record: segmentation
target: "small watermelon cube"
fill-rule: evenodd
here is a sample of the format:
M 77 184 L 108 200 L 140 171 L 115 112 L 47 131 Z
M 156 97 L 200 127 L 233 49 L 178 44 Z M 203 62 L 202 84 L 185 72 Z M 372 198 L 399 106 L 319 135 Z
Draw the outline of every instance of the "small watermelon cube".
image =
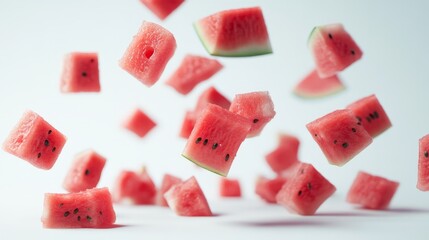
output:
M 225 178 L 221 178 L 219 182 L 219 195 L 222 197 L 241 197 L 241 190 L 240 183 L 238 179 Z
M 196 86 L 202 82 L 207 80 L 210 78 L 223 68 L 223 65 L 217 60 L 195 55 L 188 54 L 184 58 L 179 66 L 166 82 L 166 84 L 172 87 L 179 93 L 186 95 L 193 90 Z
M 362 125 L 356 118 L 351 110 L 347 109 L 337 110 L 311 122 L 306 125 L 307 128 L 325 155 L 329 162 L 334 165 L 341 166 L 345 164 L 365 148 L 372 142 L 372 138 Z
M 238 150 L 241 144 L 244 140 L 251 126 L 251 122 L 247 119 L 237 114 L 231 112 L 219 106 L 213 104 L 209 104 L 198 119 L 183 151 L 182 155 L 189 160 L 206 169 L 222 176 L 227 176 L 230 168 Z
M 64 59 L 64 65 L 62 74 L 61 79 L 60 90 L 65 93 L 88 92 L 100 92 L 101 87 L 100 86 L 99 76 L 98 57 L 97 53 L 72 52 L 66 55 Z
M 391 181 L 385 178 L 378 176 L 372 175 L 362 171 L 360 171 L 357 175 L 347 195 L 347 202 L 360 205 L 363 207 L 369 209 L 379 210 L 386 209 L 389 205 L 399 185 L 399 183 L 395 181 Z
M 44 206 L 42 218 L 43 227 L 48 228 L 107 228 L 112 227 L 116 220 L 116 215 L 114 210 L 111 196 L 107 188 L 95 188 L 80 192 L 64 194 L 52 193 L 45 193 Z
M 123 127 L 134 133 L 139 137 L 142 138 L 146 136 L 155 126 L 156 128 L 156 122 L 155 122 L 144 112 L 140 109 L 136 108 L 125 120 L 123 123 Z
M 278 176 L 272 179 L 267 178 L 263 176 L 259 176 L 256 181 L 255 188 L 255 193 L 263 200 L 268 203 L 277 203 L 276 196 L 288 179 L 282 176 Z
M 168 62 L 175 52 L 176 46 L 176 41 L 173 35 L 167 30 L 157 24 L 145 21 L 142 25 L 138 33 L 134 37 L 119 63 L 120 67 L 132 75 L 144 84 L 149 87 L 156 83 L 158 81 Z
M 157 193 L 156 204 L 162 206 L 168 206 L 167 202 L 164 196 L 164 195 L 170 188 L 176 184 L 180 183 L 183 181 L 178 177 L 174 176 L 170 174 L 165 174 L 162 180 L 161 186 Z
M 140 0 L 145 6 L 153 12 L 156 16 L 162 20 L 166 18 L 184 2 L 184 0 Z
M 195 177 L 192 177 L 187 180 L 181 183 L 176 184 L 169 189 L 164 195 L 169 207 L 179 216 L 212 216 L 212 213 L 206 198 Z
M 419 140 L 419 147 L 418 166 L 418 173 L 417 188 L 422 191 L 429 191 L 429 135 L 426 135 L 420 139 Z
M 302 215 L 313 215 L 317 210 L 336 190 L 335 186 L 333 185 L 314 168 L 311 164 L 301 163 L 296 172 L 295 175 L 286 182 L 278 193 L 276 197 L 277 202 L 287 208 L 290 212 Z
M 76 156 L 69 170 L 63 183 L 63 187 L 70 192 L 76 192 L 83 191 L 87 189 L 95 188 L 97 185 L 101 176 L 101 174 L 106 162 L 106 158 L 105 158 L 96 152 L 92 150 L 86 150 Z
M 230 111 L 237 114 L 249 119 L 253 123 L 247 137 L 253 137 L 259 135 L 262 130 L 269 121 L 275 116 L 274 105 L 268 92 L 262 91 L 260 92 L 253 92 L 241 94 L 237 94 L 231 102 Z
M 272 151 L 265 156 L 265 159 L 268 164 L 275 173 L 280 174 L 290 168 L 295 164 L 299 162 L 298 155 L 298 151 L 300 143 L 299 139 L 293 135 L 287 134 L 280 134 L 279 137 L 278 146 Z
M 138 205 L 151 205 L 155 204 L 157 190 L 155 185 L 145 168 L 142 172 L 137 172 L 126 170 L 121 171 L 119 175 L 116 180 L 113 192 L 113 201 L 120 203 L 128 203 Z
M 180 137 L 187 139 L 190 135 L 194 127 L 196 120 L 196 113 L 193 111 L 186 111 L 179 134 Z
M 7 152 L 30 163 L 36 167 L 47 170 L 52 168 L 62 150 L 62 149 L 66 142 L 66 137 L 35 112 L 31 111 L 27 111 L 23 115 L 18 123 L 3 143 L 2 148 Z
M 321 78 L 318 73 L 317 70 L 313 70 L 306 76 L 294 87 L 293 91 L 297 96 L 305 98 L 319 98 L 335 94 L 345 89 L 344 85 L 340 78 L 336 75 L 324 78 Z

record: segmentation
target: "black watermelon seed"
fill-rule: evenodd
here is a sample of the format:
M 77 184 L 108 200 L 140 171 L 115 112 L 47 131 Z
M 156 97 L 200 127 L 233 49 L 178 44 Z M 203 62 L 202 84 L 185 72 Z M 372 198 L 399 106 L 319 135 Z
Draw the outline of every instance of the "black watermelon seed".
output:
M 77 214 L 79 211 L 78 207 L 77 209 L 76 207 L 73 212 L 73 214 Z
M 67 211 L 65 212 L 64 213 L 64 217 L 66 217 L 70 215 L 70 213 L 71 212 Z
M 52 152 L 55 152 L 56 148 L 57 147 L 53 147 L 52 150 Z
M 48 134 L 51 134 L 52 132 L 52 130 L 50 130 L 49 129 Z
M 102 211 L 99 211 L 99 214 L 102 215 L 103 214 Z
M 354 128 L 351 129 L 353 130 L 351 131 L 356 132 L 356 129 Z
M 370 117 L 366 117 L 366 120 L 369 122 L 371 122 L 371 118 Z
M 89 175 L 90 174 L 90 170 L 88 169 L 85 170 L 85 175 Z
M 426 158 L 429 157 L 429 155 L 428 151 L 424 151 L 424 155 Z
M 202 138 L 200 137 L 198 137 L 195 142 L 197 144 L 199 144 L 201 142 Z
M 253 119 L 253 123 L 257 123 L 259 120 L 260 119 L 255 119 L 257 118 Z
M 375 115 L 371 113 L 369 115 L 371 119 L 375 119 Z
M 89 216 L 86 216 L 86 218 L 89 222 L 90 221 L 93 219 Z
M 60 209 L 64 204 L 65 203 L 60 203 L 59 205 Z
M 41 157 L 41 153 L 39 152 L 37 156 L 37 158 L 40 158 Z
M 79 215 L 77 218 L 78 221 L 81 221 L 81 217 Z
M 225 159 L 225 161 L 228 161 L 230 157 L 230 155 L 228 154 L 226 154 Z
M 218 143 L 214 143 L 212 146 L 212 148 L 213 150 L 217 148 L 218 147 Z
M 49 146 L 49 141 L 46 139 L 44 142 L 44 144 L 46 147 Z
M 208 141 L 208 139 L 205 139 L 203 143 L 203 145 L 207 145 Z
M 348 143 L 346 142 L 345 141 L 342 145 L 343 148 L 347 148 L 348 147 Z
M 375 110 L 373 114 L 375 118 L 379 118 L 379 115 L 377 111 L 376 112 Z
M 361 124 L 360 120 L 358 123 L 357 121 L 357 125 L 361 125 Z
M 82 76 L 85 77 L 87 76 L 87 73 L 86 72 L 82 72 Z
M 334 144 L 337 144 L 338 141 L 336 140 L 334 140 Z
M 328 36 L 330 39 L 333 39 L 333 37 L 331 33 L 329 33 Z
M 351 54 L 354 55 L 355 55 L 355 51 L 353 50 L 351 50 Z
M 315 134 L 313 135 L 316 137 L 319 135 Z
M 358 116 L 356 117 L 359 122 L 362 120 L 361 117 Z
M 302 195 L 302 191 L 300 190 L 299 189 L 298 196 L 301 196 Z
M 312 188 L 312 187 L 311 183 L 307 183 L 307 188 L 311 190 Z

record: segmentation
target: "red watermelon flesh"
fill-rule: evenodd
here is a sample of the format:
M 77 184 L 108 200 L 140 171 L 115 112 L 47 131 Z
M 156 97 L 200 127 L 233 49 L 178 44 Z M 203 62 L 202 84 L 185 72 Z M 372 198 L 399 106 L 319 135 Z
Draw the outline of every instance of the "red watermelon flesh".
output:
M 362 52 L 351 36 L 347 33 L 342 24 L 329 24 L 331 25 L 318 26 L 313 29 L 310 35 L 308 43 L 309 47 L 314 59 L 317 71 L 320 77 L 324 78 L 332 76 L 343 70 L 362 57 Z
M 54 193 L 45 193 L 44 208 L 42 218 L 43 227 L 48 228 L 106 228 L 113 227 L 113 225 L 116 220 L 116 215 L 114 211 L 111 196 L 107 188 L 93 189 L 75 193 L 62 194 Z
M 212 213 L 206 198 L 195 177 L 191 177 L 191 178 L 181 183 L 179 183 L 171 187 L 164 195 L 169 207 L 179 216 L 212 216 Z
M 61 152 L 66 141 L 66 137 L 35 112 L 28 111 L 23 114 L 20 120 L 14 128 L 9 134 L 1 147 L 7 152 L 30 163 L 36 167 L 47 170 L 52 168 Z
M 113 193 L 113 198 L 115 202 L 127 202 L 132 204 L 141 205 L 150 205 L 155 204 L 157 190 L 155 185 L 151 178 L 145 169 L 141 172 L 137 172 L 125 170 L 120 173 L 116 180 L 115 187 Z
M 166 18 L 184 2 L 184 0 L 140 0 L 143 4 L 153 12 L 156 16 L 162 20 Z
M 64 63 L 63 70 L 61 78 L 60 90 L 65 93 L 86 92 L 100 92 L 99 70 L 98 65 L 98 57 L 97 53 L 73 52 L 66 55 L 64 59 Z
M 182 155 L 189 160 L 206 169 L 223 176 L 227 175 L 238 150 L 241 144 L 244 140 L 251 126 L 251 122 L 247 119 L 241 116 L 231 112 L 223 108 L 213 104 L 209 104 L 198 119 L 183 151 Z
M 278 176 L 272 179 L 267 178 L 263 176 L 259 176 L 256 181 L 255 188 L 255 193 L 262 199 L 268 203 L 276 203 L 276 196 L 282 187 L 286 182 L 287 178 L 282 176 Z
M 265 156 L 267 162 L 270 167 L 275 173 L 280 174 L 291 167 L 299 161 L 298 156 L 298 151 L 300 143 L 299 139 L 293 135 L 287 134 L 280 134 L 279 137 L 279 142 L 277 147 L 272 151 Z
M 354 181 L 348 192 L 347 197 L 347 201 L 351 203 L 358 204 L 365 208 L 379 210 L 386 209 L 389 205 L 400 183 L 378 176 L 372 175 L 362 171 L 360 171 Z
M 253 92 L 241 94 L 237 94 L 231 102 L 230 111 L 237 114 L 249 119 L 252 123 L 252 126 L 247 136 L 247 137 L 251 137 L 258 136 L 267 123 L 275 116 L 274 105 L 268 92 L 264 91 L 258 92 Z
M 358 100 L 346 107 L 351 110 L 352 110 L 356 117 L 362 124 L 367 131 L 373 138 L 379 135 L 392 126 L 391 122 L 384 109 L 380 103 L 375 95 L 371 95 Z
M 306 127 L 325 155 L 329 162 L 334 165 L 341 166 L 345 164 L 365 148 L 372 142 L 372 138 L 355 117 L 352 111 L 348 109 L 341 110 L 337 110 L 313 121 L 307 124 Z
M 181 130 L 180 131 L 179 136 L 186 139 L 189 137 L 194 127 L 196 120 L 196 115 L 194 111 L 186 111 L 184 118 L 182 122 Z
M 166 199 L 164 198 L 164 194 L 174 185 L 182 182 L 183 181 L 179 178 L 170 174 L 165 174 L 162 180 L 161 186 L 157 194 L 156 204 L 162 206 L 168 206 Z
M 298 83 L 294 88 L 293 92 L 298 96 L 305 98 L 317 98 L 326 96 L 334 94 L 341 91 L 345 89 L 345 86 L 337 75 L 335 75 L 325 78 L 320 78 L 316 70 L 313 70 L 305 77 L 300 81 Z
M 207 80 L 210 78 L 223 68 L 223 65 L 219 61 L 201 56 L 187 54 L 182 61 L 178 68 L 166 82 L 166 84 L 174 88 L 178 92 L 184 95 L 186 95 L 193 90 L 196 86 L 202 82 Z
M 149 87 L 156 83 L 159 79 L 166 65 L 175 52 L 176 46 L 176 41 L 173 35 L 167 30 L 157 24 L 145 21 L 142 25 L 138 33 L 134 37 L 119 63 L 120 67 L 132 75 L 144 84 Z
M 419 148 L 418 167 L 418 173 L 417 188 L 422 191 L 429 191 L 429 135 L 426 135 L 420 139 L 419 142 Z
M 226 178 L 221 178 L 219 181 L 219 195 L 222 197 L 241 197 L 241 190 L 240 183 L 238 179 Z
M 83 191 L 87 189 L 95 188 L 97 185 L 101 176 L 101 174 L 106 162 L 106 158 L 105 158 L 96 152 L 92 150 L 87 150 L 77 155 L 74 160 L 67 174 L 63 183 L 63 187 L 70 192 L 76 192 Z
M 196 22 L 194 26 L 199 37 L 206 49 L 211 55 L 226 56 L 251 56 L 272 53 L 269 37 L 262 11 L 260 7 L 252 7 L 248 8 L 234 9 L 222 11 L 206 17 Z
M 134 133 L 139 137 L 142 138 L 146 136 L 155 126 L 156 128 L 156 122 L 155 122 L 144 112 L 140 109 L 136 108 L 125 120 L 123 123 L 123 127 Z
M 277 203 L 284 206 L 291 212 L 303 215 L 313 215 L 317 210 L 336 190 L 335 186 L 333 185 L 316 170 L 311 164 L 301 163 L 300 167 L 296 170 L 294 177 L 290 178 L 283 186 L 276 196 Z

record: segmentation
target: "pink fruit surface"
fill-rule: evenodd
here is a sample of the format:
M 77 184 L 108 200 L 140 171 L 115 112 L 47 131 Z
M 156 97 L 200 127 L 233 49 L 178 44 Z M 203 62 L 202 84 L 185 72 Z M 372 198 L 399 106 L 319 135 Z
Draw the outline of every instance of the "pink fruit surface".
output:
M 280 176 L 278 176 L 272 179 L 263 176 L 259 176 L 256 181 L 255 188 L 255 193 L 263 200 L 268 203 L 277 203 L 276 196 L 282 187 L 286 182 L 287 178 Z
M 119 175 L 116 179 L 115 184 L 113 191 L 113 201 L 120 203 L 129 203 L 137 205 L 151 205 L 155 204 L 156 197 L 157 191 L 156 187 L 152 179 L 144 168 L 142 172 L 137 172 L 126 170 L 121 171 Z
M 140 0 L 141 4 L 142 3 L 153 12 L 156 16 L 162 20 L 166 19 L 169 15 L 179 7 L 184 1 L 185 0 Z
M 134 133 L 139 137 L 142 138 L 146 136 L 155 126 L 156 128 L 156 122 L 155 122 L 142 110 L 138 108 L 137 108 L 133 110 L 133 111 L 125 120 L 123 123 L 123 127 Z
M 101 89 L 100 84 L 99 76 L 98 55 L 97 53 L 75 52 L 71 52 L 65 56 L 63 70 L 61 78 L 60 90 L 65 93 L 88 92 L 100 92 Z
M 344 85 L 340 78 L 336 75 L 324 78 L 321 78 L 316 70 L 313 70 L 295 85 L 293 91 L 296 95 L 305 98 L 318 98 L 334 94 L 341 91 L 345 89 Z
M 280 134 L 279 136 L 278 143 L 277 147 L 266 155 L 265 158 L 266 161 L 270 167 L 275 173 L 280 174 L 290 168 L 295 164 L 299 162 L 298 153 L 300 142 L 297 137 L 290 134 Z
M 241 190 L 240 183 L 238 179 L 226 178 L 221 178 L 219 181 L 219 195 L 222 197 L 241 197 Z
M 164 196 L 165 192 L 166 192 L 174 185 L 182 182 L 182 179 L 179 178 L 170 174 L 165 174 L 163 177 L 160 189 L 158 191 L 157 195 L 156 204 L 162 206 L 168 206 L 167 202 Z
M 426 135 L 420 139 L 419 140 L 419 147 L 418 166 L 418 171 L 417 188 L 422 191 L 429 191 L 429 135 Z

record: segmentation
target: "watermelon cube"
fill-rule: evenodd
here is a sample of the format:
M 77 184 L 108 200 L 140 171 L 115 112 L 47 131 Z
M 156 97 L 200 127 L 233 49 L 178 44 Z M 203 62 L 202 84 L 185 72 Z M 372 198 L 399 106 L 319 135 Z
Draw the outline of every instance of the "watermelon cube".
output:
M 278 176 L 272 179 L 262 176 L 258 176 L 255 186 L 255 193 L 263 200 L 268 203 L 277 203 L 276 196 L 288 179 L 282 176 Z
M 419 140 L 419 147 L 418 166 L 418 173 L 417 188 L 422 191 L 429 191 L 429 135 L 426 135 L 420 139 Z
M 36 167 L 47 170 L 52 168 L 61 152 L 66 141 L 66 137 L 35 112 L 31 111 L 27 111 L 23 115 L 18 123 L 15 127 L 9 134 L 2 146 L 5 151 L 28 162 Z
M 134 37 L 119 63 L 122 68 L 144 84 L 149 87 L 156 83 L 158 81 L 168 62 L 175 52 L 176 46 L 176 41 L 173 35 L 167 30 L 157 24 L 145 21 L 142 25 L 138 33 Z
M 378 176 L 372 175 L 362 171 L 360 171 L 357 175 L 347 195 L 347 201 L 351 203 L 360 205 L 365 208 L 369 209 L 378 210 L 386 209 L 389 205 L 399 185 L 398 182 L 389 180 L 385 178 Z
M 345 89 L 344 85 L 340 78 L 336 75 L 324 78 L 321 78 L 316 70 L 312 70 L 310 73 L 297 83 L 293 90 L 293 91 L 297 96 L 305 98 L 319 98 L 335 94 Z
M 123 123 L 123 127 L 134 133 L 139 137 L 142 138 L 146 136 L 155 126 L 156 128 L 156 123 L 144 112 L 141 109 L 137 108 L 125 119 Z
M 286 182 L 278 193 L 276 197 L 277 202 L 287 208 L 290 212 L 302 215 L 313 215 L 317 210 L 336 190 L 335 186 L 333 185 L 314 168 L 311 164 L 301 163 L 296 172 L 295 175 Z
M 222 197 L 241 197 L 241 190 L 240 183 L 238 179 L 225 178 L 221 178 L 219 182 L 219 195 Z
M 153 12 L 156 16 L 162 20 L 166 18 L 184 2 L 184 0 L 140 0 L 145 6 Z
M 356 118 L 352 111 L 348 109 L 344 109 L 342 110 L 337 110 L 313 121 L 307 124 L 306 127 L 325 155 L 329 162 L 334 165 L 341 166 L 345 164 L 365 148 L 372 142 L 372 138 L 362 125 Z
M 60 90 L 65 93 L 88 92 L 100 92 L 101 87 L 100 86 L 99 76 L 98 57 L 97 53 L 72 52 L 66 55 L 64 59 L 64 63 L 63 70 L 61 78 Z
M 76 156 L 67 174 L 63 183 L 63 187 L 70 192 L 77 192 L 96 187 L 99 181 L 101 174 L 106 162 L 106 158 L 105 158 L 96 152 L 92 150 L 86 150 Z
M 190 135 L 194 127 L 196 120 L 196 115 L 194 111 L 186 111 L 179 134 L 180 137 L 187 139 Z
M 116 220 L 116 215 L 113 206 L 111 196 L 107 188 L 95 188 L 80 192 L 64 194 L 52 193 L 45 193 L 44 206 L 42 218 L 43 227 L 48 228 L 107 228 L 112 227 Z
M 299 162 L 298 155 L 298 151 L 300 143 L 299 139 L 293 135 L 287 134 L 280 134 L 279 137 L 278 146 L 272 151 L 265 156 L 265 159 L 268 164 L 275 173 L 280 174 L 290 168 L 294 165 Z
M 126 170 L 121 171 L 119 175 L 116 180 L 113 192 L 113 201 L 120 203 L 128 203 L 138 205 L 151 205 L 155 204 L 157 192 L 156 186 L 147 172 L 144 168 L 142 172 L 137 172 Z
M 164 206 L 168 206 L 167 202 L 164 196 L 164 195 L 170 188 L 176 184 L 180 183 L 183 181 L 181 179 L 177 177 L 170 174 L 165 174 L 162 180 L 161 186 L 157 193 L 156 202 L 157 205 Z

